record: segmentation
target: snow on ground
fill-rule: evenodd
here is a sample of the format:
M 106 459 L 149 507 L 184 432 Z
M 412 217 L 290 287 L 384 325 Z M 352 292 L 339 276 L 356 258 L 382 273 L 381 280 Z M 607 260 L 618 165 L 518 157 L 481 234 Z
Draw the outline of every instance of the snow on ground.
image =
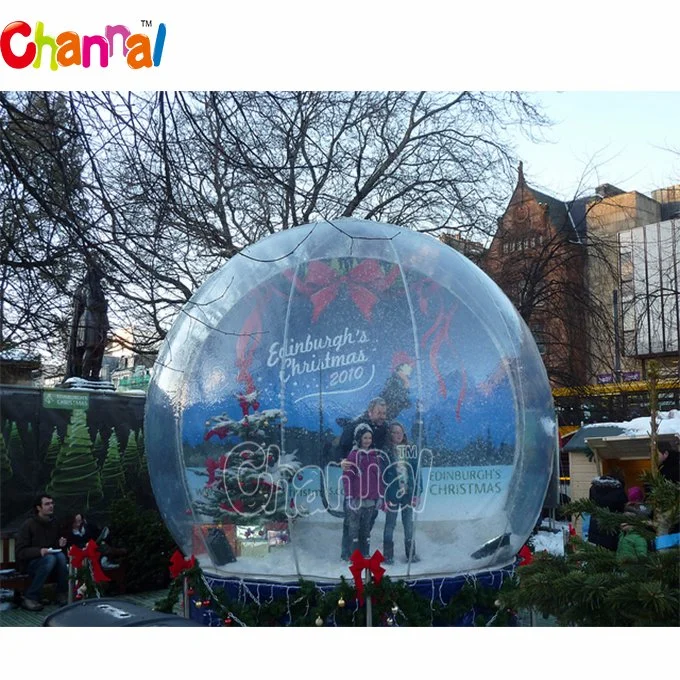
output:
M 538 532 L 531 536 L 529 541 L 535 553 L 544 551 L 554 555 L 562 556 L 565 552 L 564 550 L 566 539 L 568 536 L 568 523 L 560 522 L 553 522 L 551 527 L 548 521 L 544 520 Z
M 409 565 L 405 557 L 403 532 L 400 518 L 394 535 L 395 559 L 394 565 L 382 565 L 391 578 L 430 578 L 468 574 L 504 567 L 512 563 L 522 543 L 522 536 L 512 535 L 509 546 L 500 549 L 497 554 L 481 559 L 472 559 L 471 554 L 487 541 L 504 533 L 505 527 L 489 520 L 415 522 L 415 539 L 420 562 Z M 317 581 L 338 580 L 341 575 L 352 579 L 348 563 L 340 561 L 340 547 L 342 531 L 342 519 L 336 518 L 332 521 L 315 521 L 313 517 L 298 519 L 291 527 L 291 542 L 287 545 L 275 548 L 261 557 L 238 557 L 236 562 L 218 567 L 213 567 L 206 553 L 195 555 L 207 573 L 225 577 L 241 577 L 271 579 L 279 581 L 295 581 L 301 577 Z M 371 534 L 371 555 L 376 549 L 383 550 L 382 539 L 385 515 L 380 515 Z

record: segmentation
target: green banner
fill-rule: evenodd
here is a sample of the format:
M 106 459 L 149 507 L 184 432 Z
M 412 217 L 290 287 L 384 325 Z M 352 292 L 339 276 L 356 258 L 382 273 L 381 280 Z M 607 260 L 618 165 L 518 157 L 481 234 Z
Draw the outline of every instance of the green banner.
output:
M 77 393 L 69 391 L 46 391 L 43 392 L 43 407 L 50 409 L 63 409 L 72 410 L 76 409 L 87 410 L 89 406 L 89 394 Z

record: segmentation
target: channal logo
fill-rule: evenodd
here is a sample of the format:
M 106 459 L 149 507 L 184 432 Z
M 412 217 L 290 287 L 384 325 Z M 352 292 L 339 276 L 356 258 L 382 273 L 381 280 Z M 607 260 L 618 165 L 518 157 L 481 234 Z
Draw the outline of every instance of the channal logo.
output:
M 62 31 L 54 37 L 46 33 L 44 22 L 36 21 L 34 29 L 25 21 L 14 21 L 4 28 L 0 37 L 0 54 L 8 66 L 15 69 L 23 69 L 29 67 L 40 68 L 44 61 L 49 60 L 49 68 L 55 72 L 59 67 L 79 66 L 90 68 L 94 60 L 98 59 L 99 67 L 106 68 L 109 64 L 109 60 L 119 56 L 125 59 L 130 68 L 135 69 L 158 67 L 161 62 L 166 34 L 166 24 L 158 23 L 153 41 L 146 33 L 133 33 L 128 27 L 121 25 L 107 25 L 101 35 L 81 35 L 73 31 Z M 153 28 L 153 21 L 142 21 L 142 28 Z

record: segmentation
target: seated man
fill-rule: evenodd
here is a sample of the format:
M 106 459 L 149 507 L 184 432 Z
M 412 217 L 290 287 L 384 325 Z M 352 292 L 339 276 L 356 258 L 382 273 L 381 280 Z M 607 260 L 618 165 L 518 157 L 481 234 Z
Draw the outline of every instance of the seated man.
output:
M 37 497 L 34 506 L 36 515 L 26 520 L 19 529 L 15 540 L 16 556 L 19 569 L 29 574 L 33 579 L 23 598 L 22 607 L 30 611 L 39 611 L 43 608 L 40 601 L 42 588 L 49 576 L 54 572 L 57 580 L 57 604 L 66 604 L 68 588 L 68 569 L 66 556 L 63 550 L 67 543 L 67 539 L 60 535 L 59 527 L 54 517 L 54 502 L 52 497 L 45 493 Z

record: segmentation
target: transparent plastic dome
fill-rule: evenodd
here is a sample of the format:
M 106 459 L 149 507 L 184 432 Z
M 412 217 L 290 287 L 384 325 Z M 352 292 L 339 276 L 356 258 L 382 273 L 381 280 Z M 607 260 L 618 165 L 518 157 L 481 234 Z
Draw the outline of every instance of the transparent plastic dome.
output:
M 208 574 L 286 582 L 301 578 L 322 581 L 348 577 L 347 547 L 371 554 L 377 549 L 393 558 L 386 571 L 393 577 L 423 578 L 471 573 L 509 565 L 537 522 L 549 481 L 557 434 L 551 392 L 538 350 L 526 325 L 497 285 L 466 258 L 434 238 L 391 225 L 353 219 L 299 226 L 265 238 L 237 255 L 205 282 L 179 314 L 158 357 L 148 393 L 145 420 L 146 445 L 153 488 L 163 518 L 185 555 L 194 555 Z M 362 419 L 372 427 L 371 443 L 352 460 L 377 461 L 380 472 L 376 487 L 367 468 L 340 466 L 354 447 L 354 430 Z M 359 500 L 350 513 L 346 507 L 351 494 Z M 347 481 L 365 473 L 366 484 Z

